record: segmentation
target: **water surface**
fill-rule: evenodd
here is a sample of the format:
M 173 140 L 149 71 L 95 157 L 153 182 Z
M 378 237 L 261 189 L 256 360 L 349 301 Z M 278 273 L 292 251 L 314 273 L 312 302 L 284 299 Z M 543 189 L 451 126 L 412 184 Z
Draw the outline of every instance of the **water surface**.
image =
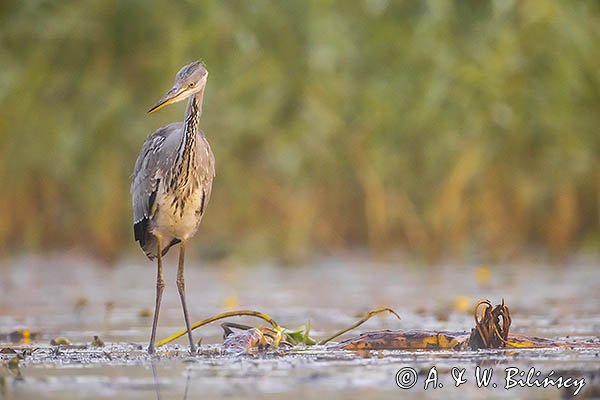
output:
M 253 357 L 218 354 L 222 331 L 217 323 L 194 332 L 195 341 L 202 338 L 202 354 L 194 357 L 187 355 L 185 337 L 163 350 L 158 358 L 149 357 L 143 352 L 150 330 L 151 318 L 142 316 L 153 308 L 155 269 L 150 262 L 128 260 L 109 268 L 89 260 L 58 257 L 47 259 L 30 256 L 3 262 L 0 267 L 0 334 L 24 328 L 41 334 L 29 347 L 40 349 L 21 362 L 21 380 L 5 367 L 0 367 L 0 398 L 12 399 L 125 398 L 288 398 L 312 397 L 378 399 L 408 396 L 419 398 L 446 398 L 451 395 L 478 398 L 502 398 L 531 397 L 557 399 L 569 393 L 558 389 L 502 389 L 504 369 L 513 366 L 526 370 L 533 367 L 545 374 L 552 370 L 565 376 L 586 377 L 586 387 L 578 397 L 598 392 L 599 358 L 597 349 L 514 350 L 473 352 L 384 351 L 365 354 L 326 351 L 322 348 Z M 518 264 L 481 268 L 476 265 L 448 265 L 428 268 L 402 263 L 377 264 L 351 258 L 335 258 L 293 268 L 266 264 L 250 267 L 228 263 L 208 266 L 190 263 L 185 274 L 191 317 L 194 322 L 231 308 L 260 310 L 274 317 L 280 325 L 292 328 L 311 322 L 313 337 L 323 337 L 348 325 L 371 309 L 387 306 L 396 310 L 403 318 L 377 317 L 360 327 L 357 332 L 378 329 L 468 330 L 474 325 L 469 309 L 479 298 L 488 298 L 497 304 L 503 297 L 512 310 L 512 332 L 547 337 L 597 341 L 600 330 L 600 272 L 595 263 L 582 261 L 565 266 Z M 183 322 L 175 283 L 175 256 L 168 255 L 165 279 L 167 283 L 158 334 L 159 339 L 181 329 Z M 494 369 L 497 388 L 478 389 L 473 381 L 454 389 L 449 373 L 453 366 L 465 368 L 467 378 L 472 378 L 477 365 Z M 88 344 L 96 334 L 107 344 L 101 349 L 64 349 L 57 352 L 47 344 L 58 335 L 66 337 L 76 344 Z M 408 365 L 420 372 L 418 385 L 409 390 L 400 390 L 395 383 L 395 372 Z M 443 388 L 423 390 L 423 381 L 433 365 L 438 369 Z M 240 318 L 233 321 L 254 324 L 262 323 L 250 318 Z M 1 356 L 5 366 L 9 356 Z

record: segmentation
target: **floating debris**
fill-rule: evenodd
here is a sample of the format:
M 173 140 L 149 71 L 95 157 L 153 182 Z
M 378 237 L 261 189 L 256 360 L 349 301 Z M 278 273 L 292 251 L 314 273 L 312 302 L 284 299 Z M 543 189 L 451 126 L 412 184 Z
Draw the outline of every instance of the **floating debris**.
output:
M 224 300 L 224 305 L 225 309 L 232 310 L 239 306 L 239 300 L 238 296 L 234 294 L 229 294 L 231 295 L 226 296 Z
M 6 334 L 0 334 L 0 342 L 23 343 L 27 344 L 34 340 L 35 340 L 41 335 L 37 332 L 33 332 L 28 329 L 22 329 L 20 330 L 16 330 Z
M 366 332 L 333 345 L 327 349 L 334 350 L 364 351 L 377 350 L 461 350 L 496 349 L 508 347 L 517 348 L 539 348 L 573 346 L 600 347 L 598 343 L 579 343 L 509 334 L 512 321 L 509 308 L 502 302 L 494 307 L 489 300 L 481 300 L 476 305 L 473 311 L 475 326 L 471 331 L 461 331 L 457 332 L 424 330 L 385 330 Z M 225 312 L 191 325 L 192 330 L 215 321 L 236 316 L 253 316 L 264 320 L 271 325 L 264 327 L 260 326 L 256 327 L 228 322 L 221 325 L 224 330 L 223 351 L 252 354 L 267 350 L 278 350 L 281 344 L 291 347 L 300 346 L 324 345 L 361 325 L 374 316 L 383 313 L 390 313 L 400 318 L 396 312 L 388 307 L 369 312 L 357 322 L 317 343 L 310 335 L 310 324 L 294 330 L 282 327 L 266 314 L 257 311 L 247 310 Z M 187 330 L 183 330 L 157 343 L 158 348 L 186 334 Z
M 458 313 L 461 313 L 468 314 L 469 310 L 471 309 L 470 305 L 472 300 L 467 296 L 463 295 L 459 295 L 454 298 L 453 305 L 453 310 Z
M 105 344 L 98 336 L 94 336 L 93 339 L 93 341 L 91 343 L 91 347 L 104 347 L 105 345 Z
M 485 265 L 481 265 L 475 269 L 475 279 L 478 285 L 482 287 L 489 287 L 491 280 L 491 271 L 489 267 Z
M 274 329 L 278 330 L 282 329 L 272 318 L 265 314 L 257 311 L 249 310 L 240 310 L 238 311 L 233 311 L 222 313 L 204 320 L 199 321 L 191 325 L 190 329 L 194 330 L 200 327 L 222 319 L 238 316 L 251 316 L 262 319 L 269 323 Z M 160 341 L 156 345 L 156 347 L 160 347 L 177 339 L 187 333 L 187 330 L 184 329 L 169 337 Z
M 82 295 L 75 300 L 74 308 L 74 312 L 77 314 L 81 314 L 81 313 L 90 303 L 89 299 L 85 296 Z
M 508 334 L 512 322 L 509 309 L 503 302 L 495 306 L 488 300 L 480 300 L 475 307 L 474 312 L 475 327 L 469 332 L 465 331 L 461 332 L 421 330 L 387 330 L 367 332 L 356 337 L 345 340 L 332 347 L 334 349 L 357 351 L 374 350 L 460 350 L 495 349 L 508 347 L 513 348 L 540 348 L 573 346 L 588 347 L 600 347 L 599 343 L 577 342 L 569 342 L 536 337 Z
M 469 339 L 469 347 L 472 349 L 489 348 L 502 348 L 506 346 L 508 338 L 510 326 L 512 322 L 509 310 L 502 299 L 502 303 L 494 307 L 489 300 L 481 300 L 476 305 L 474 311 L 475 326 Z
M 411 330 L 407 331 L 393 330 L 383 330 L 363 333 L 357 337 L 354 337 L 343 341 L 333 346 L 332 349 L 338 349 L 355 351 L 372 350 L 412 350 L 416 349 L 437 350 L 460 350 L 469 338 L 468 332 L 453 332 L 422 330 Z
M 9 369 L 10 370 L 14 370 L 19 369 L 19 364 L 22 357 L 21 357 L 17 355 L 9 360 L 7 364 L 7 366 Z
M 327 338 L 319 342 L 319 345 L 324 345 L 330 341 L 356 328 L 364 323 L 374 316 L 383 313 L 388 312 L 400 319 L 400 317 L 395 311 L 390 308 L 384 308 L 368 312 L 365 316 L 354 324 L 347 328 L 342 330 Z
M 51 340 L 50 343 L 51 346 L 67 346 L 71 345 L 71 341 L 67 338 L 63 337 L 58 337 Z
M 20 361 L 23 357 L 19 355 L 16 355 L 16 356 L 10 359 L 7 364 L 8 369 L 11 373 L 15 375 L 15 379 L 18 380 L 23 380 L 23 377 L 20 368 Z
M 259 352 L 264 350 L 273 345 L 274 339 L 261 331 L 261 329 L 249 326 L 247 330 L 245 326 L 241 331 L 233 332 L 230 327 L 223 327 L 229 332 L 225 338 L 222 348 L 223 352 L 227 353 L 230 352 L 242 354 L 256 354 Z M 226 326 L 230 324 L 222 324 Z M 240 328 L 237 325 L 236 328 Z
M 317 343 L 309 334 L 310 328 L 310 323 L 302 327 L 295 330 L 284 328 L 277 324 L 273 318 L 261 312 L 250 310 L 241 310 L 222 313 L 207 319 L 192 324 L 191 330 L 193 330 L 218 320 L 238 316 L 253 316 L 264 320 L 270 324 L 270 327 L 254 327 L 232 323 L 226 323 L 221 325 L 224 330 L 224 339 L 230 341 L 229 347 L 243 349 L 238 351 L 249 353 L 253 351 L 252 348 L 257 347 L 278 349 L 280 344 L 285 344 L 291 346 L 301 345 L 310 346 Z M 379 314 L 388 312 L 400 318 L 396 312 L 389 308 L 384 308 L 371 311 L 353 325 L 334 334 L 318 343 L 318 345 L 323 345 L 361 325 L 374 316 Z M 158 342 L 155 346 L 160 347 L 186 334 L 186 329 L 181 331 L 169 337 Z M 246 331 L 243 333 L 233 333 L 232 328 Z M 234 345 L 234 343 L 244 343 L 243 346 Z
M 284 342 L 292 345 L 293 346 L 300 345 L 309 346 L 317 344 L 316 340 L 310 337 L 311 324 L 308 320 L 307 324 L 300 327 L 294 330 L 283 328 L 282 332 L 284 337 Z
M 115 303 L 112 301 L 107 301 L 108 302 L 105 302 L 104 312 L 105 310 L 104 316 L 104 320 L 105 324 L 109 325 L 115 308 Z

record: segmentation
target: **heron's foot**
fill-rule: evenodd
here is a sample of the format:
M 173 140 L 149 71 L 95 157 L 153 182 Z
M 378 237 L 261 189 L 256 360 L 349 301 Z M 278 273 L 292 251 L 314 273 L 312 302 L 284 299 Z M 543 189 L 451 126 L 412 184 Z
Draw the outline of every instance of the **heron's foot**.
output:
M 155 353 L 155 347 L 152 343 L 151 346 L 150 344 L 147 350 L 149 355 L 154 355 Z
M 191 355 L 195 355 L 197 354 L 197 350 L 198 350 L 196 346 L 192 343 L 191 342 L 189 349 L 189 351 Z

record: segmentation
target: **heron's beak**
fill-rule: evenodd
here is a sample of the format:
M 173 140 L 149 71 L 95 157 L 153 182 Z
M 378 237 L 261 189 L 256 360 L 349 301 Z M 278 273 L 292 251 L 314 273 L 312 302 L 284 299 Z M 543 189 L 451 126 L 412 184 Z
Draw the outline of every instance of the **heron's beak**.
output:
M 171 104 L 182 100 L 182 94 L 184 93 L 184 89 L 177 87 L 173 87 L 167 94 L 160 99 L 156 105 L 149 109 L 147 113 L 152 113 L 160 109 L 169 104 Z

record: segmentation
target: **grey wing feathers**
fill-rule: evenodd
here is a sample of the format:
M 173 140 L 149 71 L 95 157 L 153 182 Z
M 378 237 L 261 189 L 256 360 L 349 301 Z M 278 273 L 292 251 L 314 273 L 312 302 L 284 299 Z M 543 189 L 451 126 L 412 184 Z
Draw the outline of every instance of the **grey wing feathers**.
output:
M 162 127 L 148 137 L 144 143 L 136 161 L 132 178 L 131 188 L 135 239 L 144 247 L 147 234 L 148 221 L 151 217 L 152 208 L 160 180 L 167 172 L 173 161 L 177 147 L 182 135 L 183 125 L 180 121 Z
M 156 238 L 149 230 L 151 221 L 156 211 L 154 205 L 161 182 L 171 176 L 171 169 L 176 158 L 178 150 L 183 138 L 183 123 L 177 122 L 160 128 L 146 139 L 136 161 L 132 178 L 131 188 L 133 207 L 134 236 L 148 257 L 152 259 L 157 255 Z M 200 215 L 204 214 L 205 206 L 210 198 L 215 169 L 214 155 L 203 133 L 199 130 L 197 138 L 196 176 L 202 189 L 202 203 Z M 179 238 L 174 238 L 171 243 L 165 243 L 162 251 L 163 255 L 168 251 L 169 247 L 179 242 Z

